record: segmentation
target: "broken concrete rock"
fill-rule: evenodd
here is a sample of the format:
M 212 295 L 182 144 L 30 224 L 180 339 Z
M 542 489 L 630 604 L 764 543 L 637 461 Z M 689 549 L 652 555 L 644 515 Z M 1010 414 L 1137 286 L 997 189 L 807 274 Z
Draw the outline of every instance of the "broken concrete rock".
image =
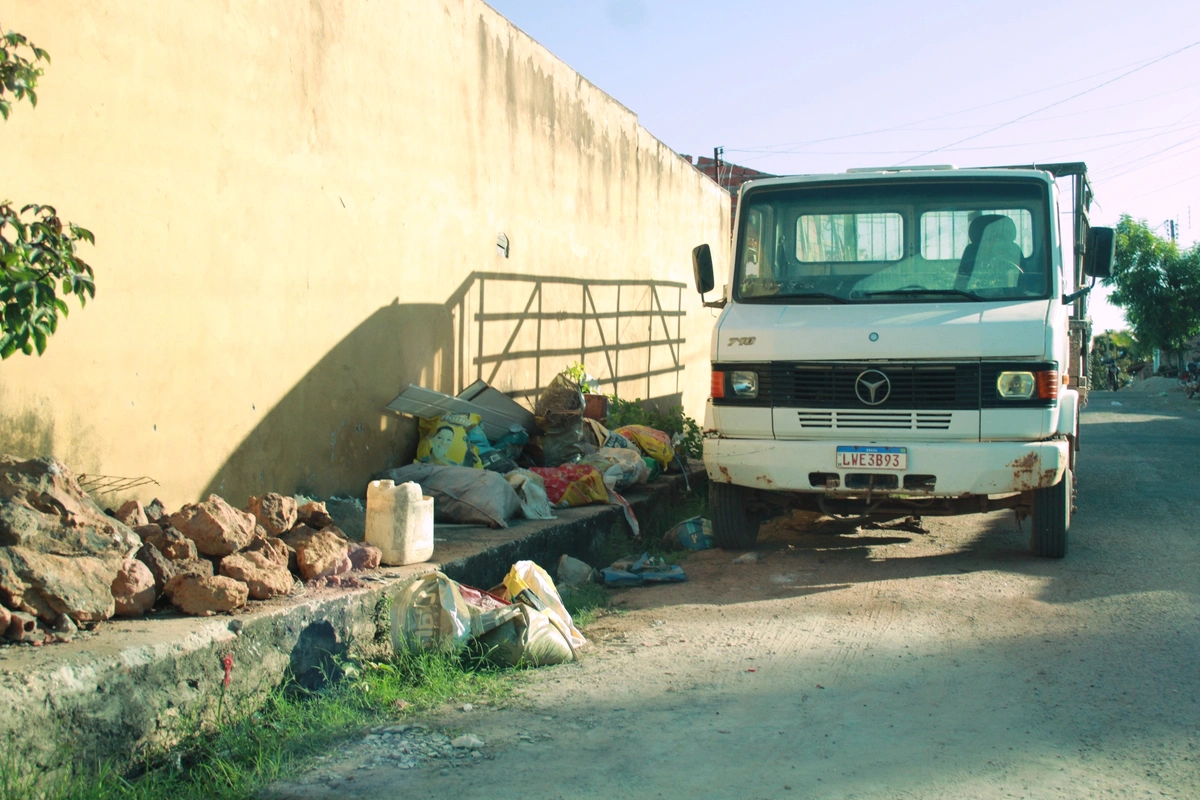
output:
M 11 612 L 4 606 L 0 605 L 0 631 L 6 632 L 11 621 Z
M 197 559 L 199 554 L 195 542 L 185 536 L 175 528 L 169 524 L 164 527 L 157 525 L 142 526 L 134 530 L 144 543 L 154 547 L 168 559 L 172 561 L 185 561 Z
M 127 559 L 111 585 L 115 604 L 115 612 L 117 616 L 128 617 L 142 616 L 152 608 L 156 599 L 154 577 L 150 569 L 140 561 L 135 559 Z
M 319 530 L 333 524 L 333 519 L 327 510 L 325 503 L 317 501 L 309 501 L 297 506 L 297 521 L 315 530 Z
M 293 578 L 285 564 L 281 565 L 274 561 L 262 549 L 238 553 L 227 556 L 220 562 L 220 574 L 237 580 L 247 585 L 250 597 L 257 600 L 263 600 L 290 593 L 294 585 Z
M 268 560 L 285 569 L 289 569 L 289 564 L 294 555 L 294 551 L 290 551 L 288 545 L 281 539 L 277 537 L 259 537 L 255 536 L 244 552 L 261 552 Z
M 301 524 L 279 537 L 286 545 L 294 549 L 312 539 L 319 533 L 330 533 L 348 544 L 353 544 L 352 540 L 337 526 L 330 525 L 318 530 L 304 524 Z
M 171 563 L 176 575 L 191 575 L 199 577 L 211 577 L 215 574 L 213 562 L 207 559 L 202 558 L 192 559 L 193 560 L 174 562 Z
M 348 556 L 352 565 L 352 569 L 358 571 L 375 569 L 379 567 L 382 556 L 382 550 L 372 545 L 352 544 Z
M 270 533 L 277 536 L 293 528 L 297 521 L 297 504 L 294 498 L 271 492 L 261 498 L 250 496 L 246 509 L 247 512 L 252 514 L 263 526 Z
M 6 632 L 7 638 L 14 641 L 25 642 L 39 641 L 44 638 L 37 626 L 37 616 L 13 610 Z
M 166 591 L 172 603 L 180 610 L 187 614 L 197 616 L 209 616 L 219 612 L 228 612 L 244 606 L 248 598 L 249 590 L 247 585 L 226 576 L 202 576 L 191 574 L 178 574 L 167 584 Z
M 158 520 L 167 516 L 165 504 L 157 498 L 156 498 L 143 508 L 148 519 L 151 523 L 157 523 Z
M 279 539 L 292 549 L 297 549 L 301 544 L 305 543 L 317 534 L 320 529 L 313 528 L 304 523 L 300 523 L 291 530 L 280 536 Z
M 0 601 L 10 608 L 36 615 L 51 624 L 61 612 L 78 621 L 99 621 L 113 614 L 111 584 L 123 562 L 140 544 L 132 529 L 107 515 L 86 495 L 69 469 L 54 457 L 26 460 L 0 455 Z
M 212 494 L 204 502 L 185 505 L 182 509 L 169 517 L 170 523 L 185 536 L 195 542 L 199 553 L 207 556 L 222 557 L 242 549 L 249 543 L 253 535 L 256 522 L 252 514 L 234 509 L 218 495 Z
M 0 601 L 51 623 L 63 612 L 78 622 L 95 622 L 110 618 L 116 610 L 110 586 L 125 559 L 57 555 L 41 553 L 22 547 L 0 548 Z
M 56 633 L 63 634 L 70 636 L 78 633 L 78 627 L 68 615 L 64 614 L 60 614 L 52 629 Z
M 130 500 L 123 504 L 120 508 L 116 510 L 113 516 L 121 522 L 131 528 L 135 528 L 149 524 L 149 519 L 140 501 L 136 500 Z
M 161 596 L 167 583 L 176 574 L 176 570 L 172 562 L 157 548 L 149 544 L 145 544 L 137 551 L 136 558 L 148 568 L 153 577 L 156 594 Z
M 352 568 L 349 556 L 349 543 L 335 532 L 337 528 L 329 528 L 316 534 L 297 546 L 297 565 L 301 576 L 304 580 L 309 581 L 349 572 Z

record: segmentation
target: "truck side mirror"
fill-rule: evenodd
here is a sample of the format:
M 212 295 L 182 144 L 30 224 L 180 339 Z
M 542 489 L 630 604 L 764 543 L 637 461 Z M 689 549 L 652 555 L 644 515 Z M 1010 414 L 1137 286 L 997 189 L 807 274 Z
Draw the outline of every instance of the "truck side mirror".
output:
M 1095 278 L 1110 278 L 1112 265 L 1115 259 L 1115 229 L 1103 227 L 1093 227 L 1088 232 L 1083 266 L 1085 275 Z
M 695 281 L 698 292 L 702 295 L 714 289 L 714 277 L 711 251 L 709 245 L 705 243 L 693 248 L 692 255 Z

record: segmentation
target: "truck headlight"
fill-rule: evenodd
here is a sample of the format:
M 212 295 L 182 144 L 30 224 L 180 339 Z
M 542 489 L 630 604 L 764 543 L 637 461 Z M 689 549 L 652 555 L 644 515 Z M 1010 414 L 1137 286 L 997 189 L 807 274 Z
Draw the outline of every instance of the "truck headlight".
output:
M 1004 371 L 999 374 L 996 385 L 997 391 L 1001 398 L 1014 400 L 1021 399 L 1028 399 L 1033 396 L 1036 386 L 1034 373 L 1025 371 Z
M 730 377 L 730 384 L 735 396 L 743 398 L 756 398 L 758 394 L 758 376 L 756 372 L 745 370 L 736 370 L 729 373 Z

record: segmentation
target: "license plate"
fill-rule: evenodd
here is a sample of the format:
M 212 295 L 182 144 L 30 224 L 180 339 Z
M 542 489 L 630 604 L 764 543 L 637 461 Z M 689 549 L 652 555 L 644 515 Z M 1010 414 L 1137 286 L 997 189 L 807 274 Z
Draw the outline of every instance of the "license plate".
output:
M 841 469 L 853 469 L 893 471 L 905 471 L 907 467 L 907 449 L 903 447 L 846 446 L 837 446 L 836 451 L 836 468 Z

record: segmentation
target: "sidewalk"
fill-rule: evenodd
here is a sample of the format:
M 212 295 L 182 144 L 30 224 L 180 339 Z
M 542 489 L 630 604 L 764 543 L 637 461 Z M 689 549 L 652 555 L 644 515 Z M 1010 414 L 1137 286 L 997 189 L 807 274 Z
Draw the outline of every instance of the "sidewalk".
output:
M 254 603 L 233 616 L 185 617 L 169 609 L 141 619 L 115 619 L 99 626 L 95 634 L 48 647 L 0 647 L 0 708 L 11 709 L 0 717 L 0 741 L 47 769 L 60 762 L 66 750 L 80 757 L 124 759 L 146 750 L 169 745 L 194 728 L 196 719 L 214 715 L 225 674 L 221 658 L 230 653 L 234 662 L 225 702 L 243 710 L 258 704 L 267 693 L 282 684 L 289 672 L 302 682 L 318 677 L 321 664 L 355 644 L 376 638 L 378 603 L 397 586 L 412 577 L 438 568 L 462 583 L 487 588 L 499 582 L 515 560 L 530 559 L 552 569 L 563 552 L 580 557 L 615 525 L 626 526 L 621 509 L 612 505 L 556 510 L 557 520 L 515 520 L 507 530 L 470 526 L 437 526 L 433 561 L 417 565 L 381 569 L 369 575 L 366 589 L 307 589 L 302 595 Z M 684 493 L 684 477 L 674 473 L 625 496 L 638 514 Z M 704 472 L 697 464 L 689 475 L 693 487 L 704 487 Z

